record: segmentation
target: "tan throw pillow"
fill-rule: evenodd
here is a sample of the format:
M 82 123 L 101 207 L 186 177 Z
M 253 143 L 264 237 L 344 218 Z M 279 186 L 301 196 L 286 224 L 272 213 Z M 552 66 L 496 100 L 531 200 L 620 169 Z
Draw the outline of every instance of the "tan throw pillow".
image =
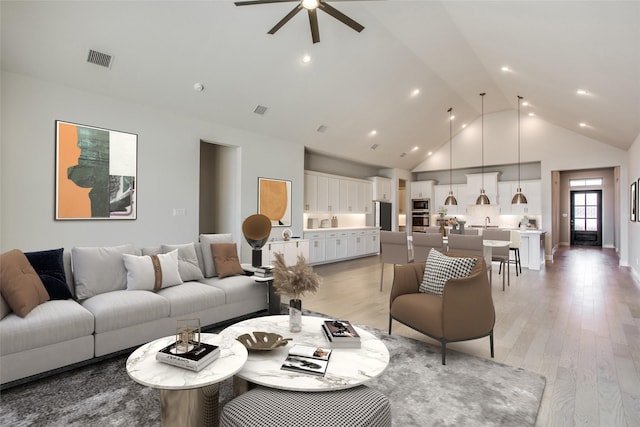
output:
M 241 275 L 245 273 L 241 266 L 237 254 L 237 247 L 235 243 L 215 243 L 211 245 L 211 249 L 215 270 L 220 278 L 236 275 Z
M 23 318 L 38 305 L 49 300 L 49 296 L 40 278 L 22 251 L 15 249 L 0 255 L 0 292 L 14 313 Z

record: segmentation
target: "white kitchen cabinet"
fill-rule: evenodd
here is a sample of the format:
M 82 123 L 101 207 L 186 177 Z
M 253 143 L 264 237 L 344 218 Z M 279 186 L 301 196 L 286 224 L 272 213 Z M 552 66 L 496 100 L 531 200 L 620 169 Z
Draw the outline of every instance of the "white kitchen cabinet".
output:
M 484 187 L 485 193 L 489 199 L 491 204 L 498 205 L 498 178 L 499 172 L 487 172 L 483 174 L 466 174 L 467 180 L 467 190 L 465 205 L 470 205 L 475 204 L 476 200 L 480 193 L 480 190 Z M 458 203 L 460 204 L 462 200 L 458 199 Z
M 348 233 L 344 231 L 332 231 L 327 233 L 326 232 L 325 251 L 325 259 L 327 262 L 334 261 L 342 259 L 347 258 L 348 254 L 347 245 L 348 247 Z
M 358 212 L 357 207 L 358 203 L 357 196 L 358 183 L 354 180 L 344 179 L 339 180 L 339 208 L 340 212 L 347 213 L 354 213 Z
M 524 215 L 541 215 L 541 180 L 529 180 L 527 181 L 521 181 L 521 188 L 523 193 L 527 199 L 528 204 L 518 205 L 512 205 L 511 200 L 517 191 L 518 185 L 518 181 L 506 181 L 498 183 L 498 196 L 501 214 Z
M 433 204 L 434 194 L 434 181 L 430 180 L 425 181 L 415 181 L 410 183 L 410 189 L 411 199 L 431 199 Z M 443 204 L 445 199 L 442 199 Z
M 336 213 L 339 209 L 339 180 L 328 176 L 318 175 L 317 178 L 317 200 L 316 211 L 321 212 Z
M 373 201 L 382 201 L 387 202 L 391 201 L 391 189 L 392 185 L 390 179 L 378 176 L 369 178 L 373 184 Z
M 373 192 L 373 187 L 372 183 L 366 182 L 358 182 L 357 193 L 357 211 L 361 213 L 371 213 L 372 208 Z
M 365 232 L 364 239 L 365 243 L 364 252 L 366 254 L 376 254 L 380 252 L 380 246 L 379 237 L 380 231 L 376 229 L 377 230 L 369 230 Z
M 380 230 L 372 227 L 367 227 L 363 228 L 358 228 L 311 230 L 304 232 L 304 239 L 309 242 L 309 260 L 311 264 L 318 264 L 341 261 L 342 260 L 377 254 L 380 249 L 379 236 Z
M 365 241 L 364 236 L 365 232 L 361 230 L 354 230 L 349 234 L 348 241 L 348 257 L 357 257 L 363 255 L 365 252 Z
M 275 253 L 279 252 L 283 254 L 286 265 L 292 265 L 296 263 L 298 255 L 302 255 L 307 259 L 309 259 L 309 241 L 302 239 L 294 239 L 287 241 L 275 241 L 266 243 L 262 250 L 262 265 L 272 265 L 275 261 Z
M 431 203 L 431 214 L 437 214 L 439 207 L 444 206 L 447 210 L 447 216 L 466 215 L 467 205 L 468 205 L 466 193 L 467 191 L 467 186 L 463 184 L 456 184 L 452 185 L 434 185 L 434 198 Z M 444 203 L 449 194 L 450 188 L 456 198 L 458 205 L 451 205 L 445 206 Z M 473 204 L 475 204 L 475 200 L 474 198 Z
M 318 176 L 314 174 L 304 173 L 304 212 L 317 212 L 317 199 L 318 195 L 317 191 L 318 187 Z

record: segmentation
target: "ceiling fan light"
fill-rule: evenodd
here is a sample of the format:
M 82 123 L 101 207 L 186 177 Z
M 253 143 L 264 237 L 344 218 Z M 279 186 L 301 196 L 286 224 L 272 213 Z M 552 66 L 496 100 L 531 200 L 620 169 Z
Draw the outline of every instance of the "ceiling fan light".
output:
M 450 191 L 448 196 L 446 199 L 444 204 L 447 205 L 458 205 L 457 200 L 453 194 L 453 193 L 454 192 Z
M 518 205 L 523 204 L 527 204 L 528 202 L 524 194 L 522 193 L 521 188 L 518 188 L 516 193 L 513 197 L 511 203 L 514 204 Z
M 312 10 L 316 9 L 319 5 L 319 1 L 317 0 L 302 0 L 302 2 L 301 3 L 304 8 L 308 10 Z
M 485 193 L 485 190 L 483 189 L 480 190 L 480 194 L 477 198 L 476 201 L 476 205 L 489 205 L 490 203 L 490 201 L 488 197 Z

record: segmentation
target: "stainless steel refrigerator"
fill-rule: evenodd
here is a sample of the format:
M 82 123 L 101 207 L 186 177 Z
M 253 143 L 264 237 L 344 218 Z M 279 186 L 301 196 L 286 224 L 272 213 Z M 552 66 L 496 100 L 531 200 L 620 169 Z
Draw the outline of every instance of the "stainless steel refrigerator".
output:
M 391 231 L 392 229 L 392 204 L 387 202 L 375 202 L 375 214 L 374 225 L 382 230 Z

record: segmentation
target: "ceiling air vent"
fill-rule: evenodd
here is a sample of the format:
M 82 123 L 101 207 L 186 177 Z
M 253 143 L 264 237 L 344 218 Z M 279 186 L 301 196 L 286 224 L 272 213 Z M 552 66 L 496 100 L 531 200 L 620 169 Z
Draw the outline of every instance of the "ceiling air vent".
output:
M 377 144 L 373 144 L 370 148 L 373 150 L 376 150 L 377 149 L 379 145 Z
M 266 112 L 268 108 L 269 107 L 261 106 L 263 105 L 259 105 L 255 108 L 254 113 L 261 115 L 264 115 Z
M 404 153 L 401 153 L 400 157 L 402 158 L 406 156 L 406 152 L 402 152 Z
M 321 125 L 317 128 L 317 132 L 324 133 L 325 133 L 328 127 L 325 125 Z
M 110 68 L 113 57 L 110 55 L 100 52 L 93 50 L 89 50 L 88 56 L 87 58 L 87 62 L 100 66 L 107 68 Z

